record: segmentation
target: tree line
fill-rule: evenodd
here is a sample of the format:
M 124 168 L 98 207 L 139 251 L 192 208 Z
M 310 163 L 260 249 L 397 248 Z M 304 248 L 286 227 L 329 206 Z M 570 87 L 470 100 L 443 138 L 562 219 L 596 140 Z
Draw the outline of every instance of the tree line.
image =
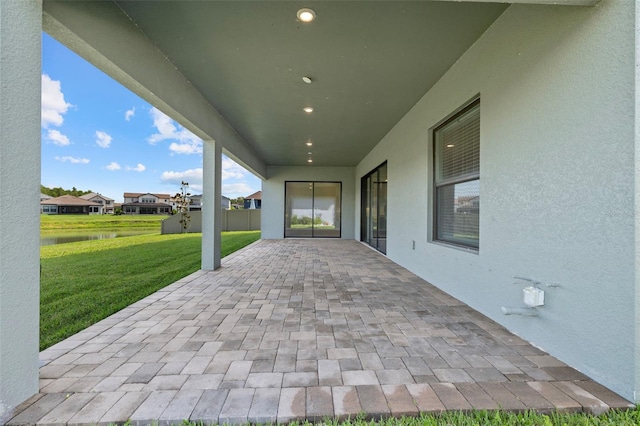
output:
M 52 197 L 58 197 L 64 195 L 70 195 L 78 197 L 92 192 L 94 192 L 90 190 L 85 191 L 79 190 L 75 187 L 70 190 L 59 187 L 50 188 L 45 186 L 41 185 L 41 193 L 48 195 Z

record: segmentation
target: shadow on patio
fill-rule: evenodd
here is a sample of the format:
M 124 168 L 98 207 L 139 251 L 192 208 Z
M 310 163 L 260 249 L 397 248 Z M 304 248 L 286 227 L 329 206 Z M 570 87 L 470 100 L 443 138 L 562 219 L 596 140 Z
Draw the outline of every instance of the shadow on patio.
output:
M 337 240 L 262 240 L 224 259 L 222 268 L 214 272 L 196 272 L 41 353 L 40 392 L 22 405 L 9 424 L 110 423 L 130 421 L 137 423 L 178 423 L 185 419 L 210 423 L 260 423 L 353 416 L 363 412 L 371 417 L 413 415 L 423 411 L 486 409 L 585 410 L 598 413 L 612 407 L 634 407 L 630 403 L 504 329 L 497 324 L 358 242 Z

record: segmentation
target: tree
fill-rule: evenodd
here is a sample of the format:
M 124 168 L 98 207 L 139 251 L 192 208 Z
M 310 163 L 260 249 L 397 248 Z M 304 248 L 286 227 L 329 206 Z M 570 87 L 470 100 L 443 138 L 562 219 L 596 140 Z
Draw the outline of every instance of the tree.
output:
M 89 190 L 85 191 L 79 190 L 74 186 L 71 190 L 67 190 L 60 187 L 49 188 L 45 186 L 41 185 L 41 193 L 48 195 L 52 197 L 58 197 L 63 195 L 67 195 L 80 196 L 93 192 L 93 191 Z
M 244 197 L 239 197 L 230 200 L 232 207 L 232 209 L 234 208 L 233 206 L 236 205 L 238 209 L 243 209 L 244 207 L 244 201 L 245 201 Z
M 181 184 L 181 191 L 174 196 L 177 211 L 181 216 L 179 221 L 181 225 L 182 229 L 182 233 L 188 233 L 190 223 L 190 219 L 189 208 L 191 201 L 190 196 L 192 195 L 188 191 L 189 183 L 182 181 Z

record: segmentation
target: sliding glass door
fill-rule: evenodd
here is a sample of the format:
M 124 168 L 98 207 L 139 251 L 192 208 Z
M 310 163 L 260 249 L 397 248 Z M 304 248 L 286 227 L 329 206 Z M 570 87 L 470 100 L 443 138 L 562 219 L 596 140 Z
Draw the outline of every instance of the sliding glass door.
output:
M 285 237 L 305 237 L 309 238 L 318 237 L 326 237 L 341 238 L 341 182 L 285 182 Z
M 383 253 L 386 253 L 387 223 L 387 165 L 386 162 L 362 178 L 361 196 L 362 200 L 361 209 L 362 213 L 361 218 L 361 240 L 366 242 L 370 245 Z

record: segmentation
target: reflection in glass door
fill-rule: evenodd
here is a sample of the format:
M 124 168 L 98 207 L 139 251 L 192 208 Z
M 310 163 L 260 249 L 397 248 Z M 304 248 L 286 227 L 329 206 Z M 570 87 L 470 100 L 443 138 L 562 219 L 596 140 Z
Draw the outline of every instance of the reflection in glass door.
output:
M 285 237 L 330 237 L 341 238 L 341 182 L 285 182 Z
M 361 240 L 366 242 L 370 245 L 383 253 L 386 253 L 387 223 L 387 165 L 386 162 L 362 178 L 362 201 L 361 236 Z

